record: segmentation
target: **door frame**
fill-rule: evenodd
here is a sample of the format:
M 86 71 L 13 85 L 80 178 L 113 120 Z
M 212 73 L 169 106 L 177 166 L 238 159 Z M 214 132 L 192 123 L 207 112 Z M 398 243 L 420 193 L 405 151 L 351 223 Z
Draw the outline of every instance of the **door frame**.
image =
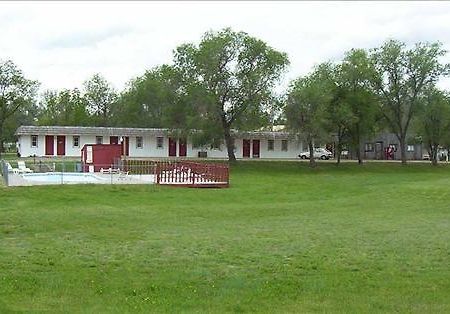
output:
M 56 136 L 57 142 L 57 156 L 65 156 L 66 150 L 66 136 L 61 135 L 57 135 L 59 136 Z
M 243 139 L 242 146 L 242 157 L 245 158 L 250 158 L 251 154 L 251 140 L 249 139 Z
M 252 142 L 252 158 L 260 158 L 260 149 L 261 145 L 260 144 L 260 140 L 258 139 L 253 139 Z
M 168 156 L 171 157 L 176 157 L 177 155 L 177 142 L 175 138 L 169 137 L 168 150 Z
M 45 155 L 48 156 L 53 156 L 54 154 L 54 140 L 55 140 L 53 135 L 46 135 L 45 138 Z
M 186 157 L 187 155 L 187 143 L 186 139 L 182 138 L 181 138 L 179 139 L 178 140 L 178 151 L 179 157 Z

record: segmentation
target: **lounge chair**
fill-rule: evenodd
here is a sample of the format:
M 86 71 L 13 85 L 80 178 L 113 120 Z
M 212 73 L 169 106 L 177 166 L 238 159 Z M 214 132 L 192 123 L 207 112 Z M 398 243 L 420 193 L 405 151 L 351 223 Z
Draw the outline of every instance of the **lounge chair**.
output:
M 34 171 L 27 167 L 26 166 L 24 161 L 19 161 L 17 162 L 18 166 L 19 173 L 31 173 Z
M 100 168 L 100 173 L 105 174 L 118 174 L 120 173 L 120 169 L 106 168 L 108 169 Z
M 127 175 L 129 175 L 129 171 L 124 171 L 120 170 L 119 173 L 118 179 L 120 180 L 124 180 L 129 179 L 131 178 Z
M 8 172 L 12 173 L 17 174 L 19 173 L 19 169 L 17 168 L 13 168 L 9 162 L 6 162 L 8 170 Z

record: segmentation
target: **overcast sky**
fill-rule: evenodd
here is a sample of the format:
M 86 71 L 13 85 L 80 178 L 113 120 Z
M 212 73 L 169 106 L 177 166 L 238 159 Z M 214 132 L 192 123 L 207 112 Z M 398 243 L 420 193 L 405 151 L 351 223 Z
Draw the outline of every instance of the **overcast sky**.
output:
M 410 44 L 420 41 L 441 41 L 446 49 L 450 51 L 450 2 L 283 2 L 275 1 L 255 2 L 208 2 L 204 1 L 160 2 L 52 2 L 0 2 L 0 60 L 11 59 L 24 71 L 26 77 L 40 81 L 42 90 L 81 87 L 83 82 L 95 73 L 100 73 L 120 91 L 131 78 L 144 74 L 145 70 L 164 63 L 171 63 L 173 49 L 182 43 L 199 41 L 205 31 L 230 27 L 236 31 L 244 31 L 267 42 L 271 46 L 288 54 L 291 64 L 281 86 L 285 86 L 290 79 L 307 74 L 315 64 L 325 61 L 341 59 L 345 51 L 354 48 L 372 48 L 380 45 L 388 38 L 394 38 Z M 450 79 L 439 83 L 442 88 L 450 88 Z M 450 52 L 445 59 L 450 63 Z

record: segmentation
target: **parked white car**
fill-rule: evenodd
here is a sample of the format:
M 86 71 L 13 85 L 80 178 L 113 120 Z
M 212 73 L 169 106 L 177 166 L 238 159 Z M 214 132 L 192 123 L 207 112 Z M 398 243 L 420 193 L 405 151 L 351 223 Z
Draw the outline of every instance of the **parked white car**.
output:
M 315 148 L 313 154 L 315 159 L 318 159 L 327 160 L 331 158 L 333 158 L 333 153 L 332 153 L 324 148 Z M 304 152 L 302 152 L 302 153 L 298 155 L 301 159 L 309 159 L 310 155 L 310 152 L 308 151 Z

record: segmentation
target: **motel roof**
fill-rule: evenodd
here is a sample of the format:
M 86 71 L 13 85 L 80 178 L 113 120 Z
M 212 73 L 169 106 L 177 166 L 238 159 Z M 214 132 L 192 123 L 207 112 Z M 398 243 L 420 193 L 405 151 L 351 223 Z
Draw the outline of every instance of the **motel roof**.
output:
M 163 136 L 169 134 L 171 130 L 166 128 L 133 128 L 111 127 L 96 127 L 74 126 L 20 126 L 14 134 L 18 136 L 23 135 L 83 135 L 106 136 L 144 136 L 148 135 L 159 136 Z M 276 139 L 282 139 L 293 138 L 291 133 L 279 131 L 239 131 L 233 130 L 233 134 L 237 137 L 242 138 L 246 137 Z

